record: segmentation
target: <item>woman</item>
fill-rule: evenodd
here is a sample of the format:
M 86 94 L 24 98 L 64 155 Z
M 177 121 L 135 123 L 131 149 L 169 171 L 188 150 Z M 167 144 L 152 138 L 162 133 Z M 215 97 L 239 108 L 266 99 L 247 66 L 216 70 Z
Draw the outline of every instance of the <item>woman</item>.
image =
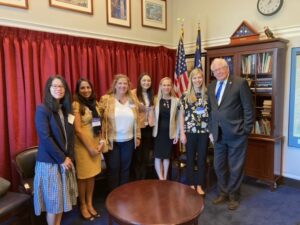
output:
M 182 144 L 186 144 L 187 168 L 187 181 L 191 188 L 196 189 L 200 195 L 206 195 L 202 188 L 205 184 L 205 178 L 206 160 L 208 145 L 208 106 L 206 89 L 205 84 L 205 78 L 202 70 L 196 68 L 191 71 L 189 78 L 189 83 L 188 87 L 187 92 L 182 95 L 180 101 L 181 105 L 180 116 L 180 124 L 181 128 L 180 137 Z M 195 166 L 196 161 L 197 170 L 194 170 Z
M 147 167 L 149 160 L 150 152 L 153 148 L 153 144 L 152 129 L 154 125 L 155 116 L 154 115 L 154 95 L 151 78 L 147 73 L 142 73 L 138 79 L 137 89 L 134 89 L 132 92 L 137 99 L 138 103 L 139 115 L 139 123 L 141 130 L 141 144 L 138 149 L 138 150 L 134 152 L 134 170 L 136 179 L 146 179 Z
M 157 98 L 155 102 L 155 125 L 153 129 L 154 145 L 155 169 L 159 179 L 162 180 L 166 180 L 168 172 L 171 154 L 172 149 L 173 145 L 177 143 L 179 134 L 178 115 L 178 100 L 175 95 L 173 88 L 172 80 L 168 77 L 164 77 L 160 82 L 159 87 Z
M 44 96 L 44 102 L 37 107 L 35 118 L 36 127 L 39 138 L 39 146 L 35 170 L 34 185 L 34 206 L 36 215 L 40 215 L 43 210 L 47 212 L 46 216 L 48 225 L 60 225 L 63 212 L 71 211 L 73 205 L 76 205 L 76 201 L 78 194 L 74 167 L 73 162 L 74 136 L 74 117 L 72 114 L 71 97 L 69 89 L 65 80 L 62 76 L 57 75 L 47 79 Z
M 75 120 L 74 124 L 75 128 L 75 159 L 77 171 L 77 177 L 81 215 L 86 220 L 92 220 L 96 217 L 100 217 L 100 214 L 94 209 L 92 201 L 94 189 L 95 176 L 101 172 L 101 153 L 104 146 L 100 138 L 101 127 L 101 123 L 98 105 L 93 87 L 89 80 L 82 78 L 77 81 L 73 105 L 73 111 L 75 116 Z
M 139 146 L 141 135 L 138 120 L 138 105 L 131 93 L 130 88 L 130 82 L 127 76 L 119 73 L 114 79 L 111 90 L 101 98 L 100 105 L 103 117 L 102 127 L 103 135 L 107 142 L 108 153 L 105 154 L 108 170 L 108 180 L 110 191 L 117 187 L 128 182 L 129 180 L 129 173 L 134 149 Z

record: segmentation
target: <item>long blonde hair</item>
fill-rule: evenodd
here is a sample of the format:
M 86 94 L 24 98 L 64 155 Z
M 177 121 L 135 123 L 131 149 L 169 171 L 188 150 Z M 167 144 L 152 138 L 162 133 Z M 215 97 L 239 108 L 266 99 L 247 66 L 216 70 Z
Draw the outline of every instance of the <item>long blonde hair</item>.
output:
M 197 101 L 197 100 L 194 87 L 193 85 L 192 78 L 196 75 L 200 74 L 202 76 L 202 80 L 201 91 L 202 98 L 206 98 L 206 91 L 205 80 L 205 76 L 202 70 L 198 68 L 195 68 L 190 72 L 189 81 L 188 87 L 186 92 L 185 99 L 187 101 L 190 103 L 193 103 Z
M 130 97 L 131 97 L 131 83 L 127 75 L 121 74 L 117 74 L 116 76 L 115 74 L 115 79 L 114 79 L 110 89 L 107 93 L 107 94 L 111 95 L 116 93 L 116 89 L 115 88 L 118 81 L 123 78 L 127 80 L 128 85 L 128 89 L 126 95 Z
M 174 90 L 173 83 L 171 79 L 172 78 L 166 77 L 165 77 L 161 79 L 159 85 L 159 87 L 157 95 L 157 101 L 159 102 L 162 97 L 162 84 L 165 80 L 169 80 L 171 83 L 171 87 L 170 96 L 172 97 L 176 97 L 175 91 Z

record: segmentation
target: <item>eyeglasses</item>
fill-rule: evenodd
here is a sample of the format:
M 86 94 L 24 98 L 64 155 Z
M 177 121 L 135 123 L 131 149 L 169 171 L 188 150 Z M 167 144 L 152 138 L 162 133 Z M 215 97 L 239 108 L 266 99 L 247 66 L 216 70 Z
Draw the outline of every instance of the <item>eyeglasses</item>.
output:
M 52 85 L 50 86 L 54 89 L 63 89 L 66 88 L 62 85 Z

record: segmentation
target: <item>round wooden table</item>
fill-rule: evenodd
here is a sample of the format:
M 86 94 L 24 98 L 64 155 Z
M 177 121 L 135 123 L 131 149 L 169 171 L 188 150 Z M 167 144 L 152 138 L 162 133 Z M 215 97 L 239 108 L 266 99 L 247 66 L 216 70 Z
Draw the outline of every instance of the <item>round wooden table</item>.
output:
M 112 225 L 113 221 L 121 225 L 129 225 L 141 224 L 145 225 L 156 224 L 165 224 L 163 225 L 172 224 L 198 224 L 198 218 L 204 208 L 203 198 L 194 190 L 190 188 L 190 187 L 180 183 L 171 181 L 149 180 L 142 180 L 125 184 L 112 191 L 108 196 L 106 200 L 106 205 L 109 215 L 109 224 Z

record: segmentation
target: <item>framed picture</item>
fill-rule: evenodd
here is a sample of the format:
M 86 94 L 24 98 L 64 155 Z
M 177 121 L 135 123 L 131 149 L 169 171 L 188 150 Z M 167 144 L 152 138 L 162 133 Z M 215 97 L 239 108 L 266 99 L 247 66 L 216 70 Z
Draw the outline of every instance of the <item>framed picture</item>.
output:
M 299 106 L 300 98 L 300 48 L 292 48 L 291 67 L 290 91 L 289 122 L 289 129 L 288 140 L 289 146 L 300 148 L 300 104 Z
M 0 0 L 0 5 L 2 5 L 14 7 L 26 9 L 28 9 L 28 0 Z
M 195 54 L 187 54 L 186 57 L 186 62 L 188 74 L 190 74 L 190 73 L 194 68 L 194 64 L 195 58 L 194 60 Z M 205 52 L 201 54 L 201 59 L 202 71 L 203 71 L 205 75 L 207 71 L 206 70 L 205 63 L 206 65 L 206 52 Z
M 107 2 L 107 23 L 113 25 L 121 26 L 126 27 L 131 27 L 131 0 L 106 0 Z
M 91 14 L 93 14 L 93 0 L 49 0 L 49 2 L 50 6 L 60 8 L 74 11 L 82 13 Z
M 142 0 L 142 26 L 147 27 L 166 30 L 167 28 L 167 1 L 165 0 Z

